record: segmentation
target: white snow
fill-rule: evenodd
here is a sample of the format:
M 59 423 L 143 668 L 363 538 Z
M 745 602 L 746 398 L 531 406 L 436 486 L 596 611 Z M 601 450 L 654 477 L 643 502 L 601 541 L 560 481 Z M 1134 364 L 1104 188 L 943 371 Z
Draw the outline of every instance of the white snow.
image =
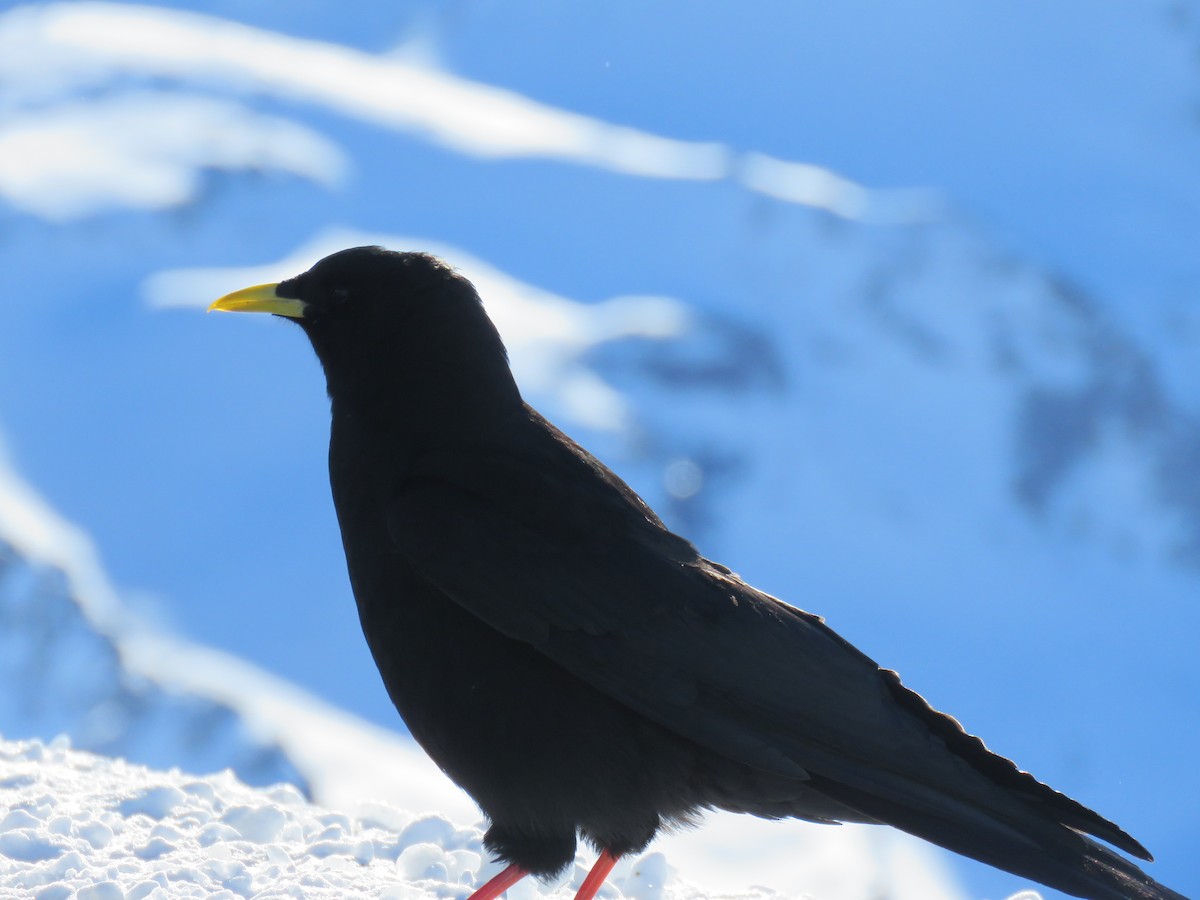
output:
M 475 828 L 457 826 L 438 816 L 419 816 L 382 806 L 373 814 L 350 815 L 311 805 L 289 784 L 258 791 L 241 784 L 229 772 L 205 777 L 157 771 L 68 749 L 62 740 L 48 746 L 38 742 L 0 742 L 0 894 L 47 900 L 64 900 L 68 897 L 127 900 L 159 898 L 246 897 L 335 898 L 353 896 L 391 897 L 453 896 L 489 870 Z
M 64 103 L 42 112 L 24 115 L 0 124 L 0 193 L 15 207 L 50 220 L 63 221 L 116 207 L 155 209 L 177 206 L 197 196 L 203 170 L 213 168 L 234 171 L 276 171 L 327 184 L 337 183 L 345 164 L 337 148 L 311 130 L 281 118 L 256 113 L 229 101 L 157 91 L 134 91 L 116 97 Z
M 60 739 L 52 743 L 0 741 L 0 894 L 43 900 L 164 900 L 168 898 L 380 898 L 463 897 L 498 871 L 482 846 L 479 827 L 437 814 L 418 814 L 378 801 L 347 813 L 309 803 L 289 784 L 256 791 L 226 772 L 201 777 L 174 770 L 163 772 L 73 750 Z M 897 900 L 953 900 L 957 896 L 926 862 L 903 845 L 875 848 L 891 860 L 883 869 L 857 868 L 834 841 L 794 853 L 791 869 L 812 876 L 808 887 L 795 891 L 753 887 L 731 891 L 695 886 L 705 867 L 678 872 L 658 850 L 619 862 L 601 896 L 639 900 L 800 896 L 873 898 L 882 892 Z M 584 853 L 564 876 L 547 885 L 529 879 L 509 891 L 509 900 L 527 900 L 539 896 L 571 897 L 595 856 Z M 729 868 L 758 860 L 732 857 L 727 844 L 720 865 Z
M 614 126 L 538 104 L 513 93 L 463 80 L 395 59 L 378 57 L 322 42 L 290 38 L 196 14 L 98 3 L 60 5 L 44 10 L 42 19 L 32 30 L 50 46 L 138 73 L 154 72 L 268 91 L 346 111 L 381 124 L 426 132 L 458 150 L 486 156 L 540 155 L 584 161 L 633 174 L 661 177 L 712 178 L 724 174 L 724 153 L 717 145 L 689 144 Z
M 412 132 L 457 151 L 482 157 L 528 157 L 560 159 L 639 177 L 694 180 L 739 179 L 747 188 L 789 202 L 815 206 L 845 217 L 925 218 L 929 209 L 906 192 L 880 194 L 878 211 L 868 191 L 816 165 L 786 163 L 756 154 L 740 154 L 724 145 L 671 139 L 542 104 L 515 93 L 392 56 L 379 56 L 323 42 L 286 36 L 196 13 L 108 3 L 73 3 L 21 8 L 0 19 L 0 109 L 40 108 L 50 96 L 132 75 L 185 80 L 198 89 L 266 95 L 310 104 L 388 128 Z M 93 134 L 84 123 L 45 122 L 36 111 L 31 124 L 15 117 L 7 160 L 0 152 L 0 167 L 10 166 L 10 177 L 0 181 L 0 193 L 22 208 L 58 219 L 91 212 L 97 204 L 77 199 L 47 177 L 50 171 L 70 171 L 78 179 L 99 167 L 87 160 L 78 175 L 65 164 L 77 156 L 57 139 L 96 138 L 109 167 L 126 169 L 156 150 L 151 171 L 129 180 L 144 189 L 141 197 L 131 188 L 105 199 L 154 208 L 173 196 L 178 202 L 190 196 L 184 166 L 222 164 L 197 158 L 190 125 L 177 140 L 162 136 L 153 119 L 129 116 L 120 137 Z M 283 161 L 269 157 L 262 162 L 329 181 L 339 170 L 336 153 L 323 138 L 292 125 L 293 150 Z M 283 122 L 224 107 L 208 113 L 218 118 L 221 132 L 248 125 L 252 136 L 285 136 Z M 51 148 L 46 161 L 30 159 L 30 150 Z M 249 165 L 245 147 L 237 147 L 236 165 Z M 100 193 L 95 181 L 85 184 L 83 196 Z
M 944 218 L 947 211 L 942 200 L 931 190 L 886 191 L 870 190 L 825 168 L 811 164 L 777 159 L 761 153 L 749 152 L 741 158 L 740 179 L 747 188 L 775 199 L 826 210 L 847 219 L 875 222 L 917 222 Z
M 25 557 L 36 564 L 58 568 L 66 574 L 76 592 L 86 599 L 87 613 L 103 626 L 115 626 L 123 613 L 123 609 L 105 575 L 94 546 L 89 536 L 54 510 L 13 468 L 1 436 L 0 438 L 0 538 L 11 544 Z

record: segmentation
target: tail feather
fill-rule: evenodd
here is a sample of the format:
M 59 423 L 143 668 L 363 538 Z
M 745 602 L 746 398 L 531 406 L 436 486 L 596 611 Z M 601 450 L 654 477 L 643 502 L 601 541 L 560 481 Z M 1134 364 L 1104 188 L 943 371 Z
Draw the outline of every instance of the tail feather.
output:
M 965 731 L 956 719 L 935 709 L 920 695 L 904 686 L 895 672 L 883 670 L 885 681 L 893 696 L 902 706 L 922 720 L 933 736 L 941 740 L 950 751 L 973 767 L 995 785 L 1026 798 L 1056 821 L 1076 831 L 1092 835 L 1142 860 L 1154 860 L 1146 848 L 1115 824 L 1062 793 L 1056 791 L 1019 768 L 1010 760 L 989 750 L 981 739 Z
M 870 817 L 945 848 L 1072 895 L 1093 900 L 1183 900 L 1187 898 L 1157 882 L 1130 861 L 1075 830 L 1045 816 L 1031 806 L 1027 822 L 994 821 L 994 827 L 981 826 L 976 815 L 968 826 L 949 804 L 944 816 L 841 784 L 816 780 L 812 785 L 823 794 Z

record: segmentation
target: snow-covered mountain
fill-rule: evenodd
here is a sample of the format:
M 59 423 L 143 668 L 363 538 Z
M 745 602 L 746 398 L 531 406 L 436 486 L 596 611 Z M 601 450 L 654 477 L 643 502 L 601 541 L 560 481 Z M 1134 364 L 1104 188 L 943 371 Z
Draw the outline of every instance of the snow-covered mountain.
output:
M 186 690 L 129 664 L 136 641 L 128 633 L 137 626 L 113 594 L 97 564 L 87 538 L 55 515 L 6 465 L 0 464 L 0 685 L 0 733 L 11 735 L 69 735 L 80 747 L 138 762 L 203 771 L 233 768 L 244 781 L 264 786 L 286 780 L 303 787 L 307 782 L 276 741 L 251 733 L 243 706 Z
M 62 570 L 33 565 L 4 544 L 0 548 L 0 627 L 3 633 L 0 680 L 5 686 L 0 717 L 5 734 L 69 734 L 91 750 L 140 761 L 179 766 L 195 772 L 231 767 L 248 782 L 263 785 L 286 780 L 304 785 L 304 778 L 277 744 L 249 735 L 241 708 L 204 696 L 170 691 L 152 680 L 138 677 L 121 666 L 119 645 L 87 618 L 86 609 L 72 593 Z
M 366 240 L 439 251 L 478 282 L 529 399 L 617 468 L 680 530 L 760 587 L 813 611 L 1022 766 L 1120 822 L 1157 853 L 1156 877 L 1185 892 L 1200 876 L 1188 848 L 1200 832 L 1199 781 L 1187 750 L 1200 720 L 1189 642 L 1199 624 L 1200 488 L 1195 380 L 1195 254 L 1181 252 L 1200 217 L 1194 127 L 1184 115 L 1198 79 L 1181 61 L 1194 45 L 1193 6 L 1077 12 L 1091 27 L 1073 31 L 1062 76 L 1050 79 L 1054 48 L 1025 38 L 1008 17 L 1051 15 L 1028 4 L 985 4 L 972 14 L 929 3 L 857 61 L 820 52 L 822 34 L 858 47 L 850 9 L 736 23 L 745 43 L 678 17 L 697 54 L 649 52 L 669 23 L 655 20 L 606 47 L 595 39 L 637 14 L 633 4 L 613 4 L 610 22 L 565 13 L 549 27 L 562 41 L 537 42 L 533 4 L 515 4 L 502 23 L 482 5 L 403 4 L 335 19 L 295 6 L 210 4 L 213 15 L 123 3 L 30 5 L 0 17 L 0 294 L 7 298 L 0 338 L 0 418 L 20 470 L 96 539 L 117 582 L 150 588 L 138 603 L 185 634 L 260 664 L 383 726 L 396 724 L 357 631 L 323 473 L 327 411 L 312 355 L 284 323 L 204 320 L 189 311 L 229 288 L 301 270 L 326 251 Z M 231 721 L 227 751 L 285 756 L 305 780 L 315 777 L 281 739 Z M 913 138 L 876 105 L 855 107 L 885 71 L 890 101 L 913 103 Z M 822 162 L 838 160 L 885 191 L 788 156 L 785 132 Z M 919 135 L 948 111 L 977 124 L 943 145 Z M 1010 892 L 1013 880 L 965 868 L 974 894 Z M 782 63 L 762 51 L 790 38 L 812 51 Z M 635 72 L 663 74 L 640 94 L 613 92 Z M 934 74 L 948 59 L 971 76 L 941 87 Z M 737 81 L 780 65 L 793 80 Z M 894 66 L 908 33 L 923 50 Z M 42 710 L 41 728 L 63 727 L 60 713 Z M 975 47 L 983 33 L 1002 50 Z
M 323 802 L 350 806 L 377 796 L 419 811 L 436 809 L 465 818 L 478 815 L 472 803 L 446 780 L 410 739 L 369 725 L 240 660 L 163 633 L 129 610 L 114 591 L 87 536 L 65 521 L 6 465 L 0 465 L 0 621 L 2 628 L 0 734 L 7 736 L 64 736 L 81 748 L 160 768 L 175 767 L 195 773 L 231 769 L 244 783 L 263 786 L 286 782 Z

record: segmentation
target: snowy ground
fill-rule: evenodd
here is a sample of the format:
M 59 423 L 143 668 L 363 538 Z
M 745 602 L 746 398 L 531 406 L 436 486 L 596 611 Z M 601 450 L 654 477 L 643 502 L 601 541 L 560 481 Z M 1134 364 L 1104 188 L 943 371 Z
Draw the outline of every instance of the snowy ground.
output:
M 236 896 L 333 898 L 357 895 L 386 897 L 455 896 L 487 874 L 476 829 L 458 827 L 438 816 L 415 816 L 387 808 L 356 817 L 310 805 L 290 784 L 256 792 L 226 773 L 201 779 L 175 771 L 159 772 L 53 745 L 24 742 L 0 745 L 3 774 L 0 787 L 7 813 L 0 825 L 0 890 L 28 892 L 39 900 L 187 897 Z
M 65 742 L 30 742 L 0 742 L 0 895 L 49 900 L 157 900 L 168 898 L 385 898 L 462 898 L 498 870 L 480 846 L 481 831 L 436 814 L 408 812 L 380 803 L 362 805 L 352 814 L 311 805 L 290 784 L 259 790 L 248 787 L 227 772 L 205 777 L 150 769 L 69 749 Z M 620 862 L 601 896 L 649 900 L 713 896 L 766 898 L 788 896 L 762 887 L 718 894 L 708 893 L 678 877 L 661 852 Z M 878 882 L 866 896 L 939 900 L 955 897 L 937 879 L 902 866 L 897 868 L 898 886 Z M 569 897 L 577 889 L 593 857 L 587 856 L 553 884 L 526 882 L 508 891 L 510 900 L 528 900 L 536 896 Z M 813 896 L 847 896 L 837 891 Z

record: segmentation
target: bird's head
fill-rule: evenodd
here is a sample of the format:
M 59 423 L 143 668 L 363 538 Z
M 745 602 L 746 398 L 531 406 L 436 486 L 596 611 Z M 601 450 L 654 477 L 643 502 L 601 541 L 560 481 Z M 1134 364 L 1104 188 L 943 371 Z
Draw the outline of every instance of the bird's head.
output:
M 449 304 L 459 297 L 479 303 L 471 285 L 438 258 L 424 253 L 390 251 L 378 246 L 366 246 L 343 250 L 323 258 L 306 272 L 281 282 L 258 285 L 233 292 L 214 301 L 207 309 L 237 312 L 265 312 L 295 320 L 311 334 L 366 326 L 373 330 L 410 317 L 415 310 Z
M 210 305 L 209 310 L 271 313 L 295 321 L 305 330 L 325 370 L 331 394 L 362 395 L 368 383 L 375 394 L 380 389 L 404 389 L 436 379 L 446 393 L 516 395 L 504 347 L 472 284 L 439 259 L 426 253 L 390 251 L 374 245 L 339 251 L 320 260 L 308 271 L 283 281 L 246 288 L 221 297 Z

